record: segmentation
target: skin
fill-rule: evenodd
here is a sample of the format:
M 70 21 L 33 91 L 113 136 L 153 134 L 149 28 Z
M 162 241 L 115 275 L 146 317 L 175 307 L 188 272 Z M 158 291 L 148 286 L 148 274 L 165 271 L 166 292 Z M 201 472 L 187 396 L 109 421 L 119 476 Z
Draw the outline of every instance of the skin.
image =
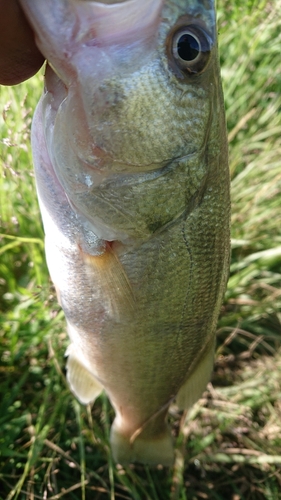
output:
M 22 10 L 16 0 L 0 0 L 0 10 L 1 14 L 0 19 L 0 85 L 16 85 L 33 76 L 40 68 L 44 61 L 44 57 L 38 49 L 35 43 L 34 34 L 24 15 Z

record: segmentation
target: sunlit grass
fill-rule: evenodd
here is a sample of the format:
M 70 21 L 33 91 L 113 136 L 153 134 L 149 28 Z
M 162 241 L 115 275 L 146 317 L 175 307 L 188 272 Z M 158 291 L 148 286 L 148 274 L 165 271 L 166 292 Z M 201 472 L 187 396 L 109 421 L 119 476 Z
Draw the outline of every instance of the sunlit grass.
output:
M 172 407 L 170 417 L 176 444 L 176 460 L 173 470 L 136 465 L 125 468 L 113 464 L 109 446 L 109 431 L 113 413 L 105 396 L 101 397 L 92 409 L 79 405 L 68 390 L 64 372 L 67 338 L 63 316 L 57 304 L 44 259 L 43 234 L 36 196 L 30 147 L 30 125 L 34 108 L 41 94 L 42 76 L 16 87 L 0 89 L 0 159 L 1 163 L 0 194 L 0 499 L 67 499 L 202 500 L 277 500 L 281 498 L 281 350 L 281 167 L 281 70 L 280 57 L 281 35 L 281 2 L 250 0 L 246 2 L 219 0 L 219 37 L 230 146 L 230 167 L 232 179 L 232 235 L 233 251 L 229 284 L 218 327 L 218 343 L 215 369 L 211 385 L 187 417 Z

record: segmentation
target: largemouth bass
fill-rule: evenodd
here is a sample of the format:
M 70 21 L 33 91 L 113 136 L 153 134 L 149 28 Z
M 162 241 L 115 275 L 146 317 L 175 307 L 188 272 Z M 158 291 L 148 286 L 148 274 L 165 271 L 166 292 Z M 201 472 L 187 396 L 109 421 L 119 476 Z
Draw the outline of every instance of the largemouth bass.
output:
M 38 46 L 48 61 L 45 79 L 45 90 L 34 117 L 32 139 L 37 188 L 46 237 L 46 253 L 49 270 L 57 291 L 58 299 L 65 313 L 71 343 L 67 352 L 67 376 L 71 389 L 83 404 L 92 403 L 104 388 L 116 413 L 111 432 L 111 443 L 114 459 L 120 463 L 137 462 L 170 465 L 173 460 L 173 445 L 166 418 L 170 403 L 175 400 L 180 408 L 189 408 L 201 395 L 209 379 L 213 364 L 216 325 L 227 280 L 229 265 L 229 227 L 230 209 L 227 143 L 216 39 L 215 5 L 213 0 L 137 0 L 98 2 L 91 0 L 19 0 L 34 29 Z

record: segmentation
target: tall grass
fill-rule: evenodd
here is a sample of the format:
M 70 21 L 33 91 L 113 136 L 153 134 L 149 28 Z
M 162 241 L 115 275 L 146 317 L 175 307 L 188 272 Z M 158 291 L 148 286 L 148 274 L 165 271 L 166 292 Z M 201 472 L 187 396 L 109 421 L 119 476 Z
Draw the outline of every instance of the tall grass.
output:
M 0 500 L 31 499 L 77 499 L 220 500 L 281 500 L 281 353 L 280 349 L 281 317 L 281 80 L 280 48 L 281 44 L 281 0 L 249 0 L 244 2 L 220 0 L 218 7 L 219 38 L 225 99 L 229 131 L 230 165 L 232 180 L 232 236 L 233 250 L 229 284 L 218 327 L 218 344 L 214 376 L 205 393 L 188 415 L 179 413 L 176 408 L 171 408 L 170 419 L 176 443 L 176 460 L 172 470 L 135 465 L 125 468 L 113 464 L 109 447 L 109 430 L 113 414 L 106 397 L 102 396 L 92 409 L 81 405 L 72 397 L 65 382 L 64 367 L 64 354 L 67 338 L 63 316 L 57 304 L 44 259 L 43 236 L 35 189 L 29 140 L 32 114 L 42 89 L 42 75 L 16 87 L 0 89 L 0 157 L 1 165 L 0 188 L 0 433 Z

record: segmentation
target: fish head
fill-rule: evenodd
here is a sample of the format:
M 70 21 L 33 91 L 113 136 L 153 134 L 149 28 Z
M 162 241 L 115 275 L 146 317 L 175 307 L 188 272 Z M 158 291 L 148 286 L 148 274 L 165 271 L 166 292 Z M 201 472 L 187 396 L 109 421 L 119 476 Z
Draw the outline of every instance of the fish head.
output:
M 219 113 L 222 100 L 217 75 L 218 71 L 214 1 L 169 0 L 129 0 L 120 2 L 98 2 L 91 0 L 37 0 L 36 5 L 29 0 L 21 0 L 34 27 L 38 46 L 48 60 L 44 106 L 46 135 L 52 162 L 59 181 L 76 210 L 88 217 L 95 191 L 117 176 L 135 176 L 136 183 L 143 181 L 145 174 L 148 180 L 183 157 L 193 159 L 204 155 L 210 132 Z M 124 239 L 126 233 L 120 229 L 119 234 L 110 230 L 99 235 L 107 239 Z M 206 173 L 202 168 L 197 174 L 199 183 Z M 91 220 L 98 234 L 98 217 Z M 149 232 L 143 227 L 138 235 L 144 237 Z M 110 226 L 118 224 L 115 219 Z

